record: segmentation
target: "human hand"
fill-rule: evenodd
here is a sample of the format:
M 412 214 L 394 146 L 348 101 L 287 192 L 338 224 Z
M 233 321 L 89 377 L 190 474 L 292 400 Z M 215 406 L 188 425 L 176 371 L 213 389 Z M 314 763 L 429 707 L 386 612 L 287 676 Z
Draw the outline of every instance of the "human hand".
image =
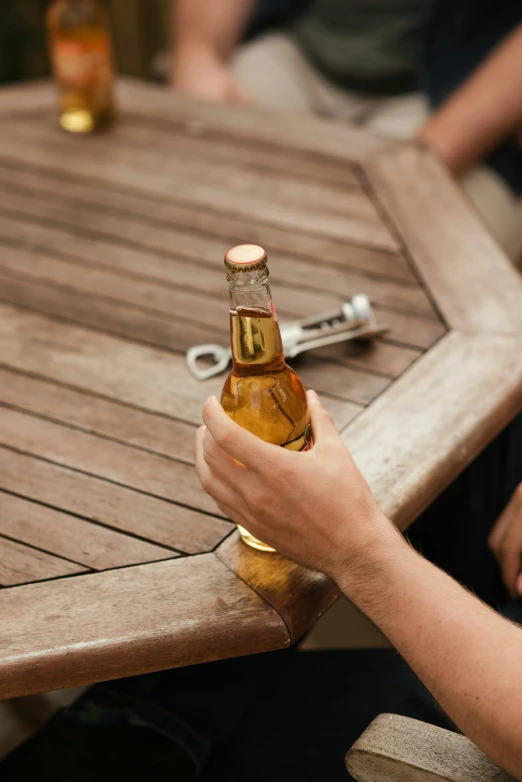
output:
M 323 408 L 316 394 L 309 391 L 308 398 L 315 447 L 306 452 L 293 452 L 265 442 L 243 429 L 229 418 L 215 397 L 210 397 L 204 406 L 203 417 L 206 426 L 199 429 L 196 440 L 196 469 L 204 490 L 213 497 L 222 512 L 282 554 L 305 566 L 318 570 L 337 580 L 360 561 L 379 539 L 388 539 L 390 532 L 398 537 L 390 522 L 382 514 L 367 484 L 341 440 L 333 421 Z
M 197 98 L 210 101 L 234 104 L 246 104 L 251 102 L 250 98 L 237 82 L 224 63 L 210 53 L 197 51 L 193 51 L 178 55 L 174 63 L 172 79 L 172 86 L 179 91 Z
M 488 544 L 498 560 L 501 566 L 503 581 L 513 599 L 522 596 L 522 482 L 515 491 L 510 501 L 498 519 L 488 539 Z

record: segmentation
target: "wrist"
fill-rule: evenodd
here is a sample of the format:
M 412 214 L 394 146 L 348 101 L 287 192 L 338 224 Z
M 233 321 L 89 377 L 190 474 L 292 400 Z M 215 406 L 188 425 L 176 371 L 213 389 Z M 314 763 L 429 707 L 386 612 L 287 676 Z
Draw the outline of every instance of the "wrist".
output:
M 379 597 L 393 578 L 393 572 L 404 567 L 411 556 L 417 555 L 392 523 L 381 512 L 372 525 L 372 533 L 356 550 L 345 556 L 335 574 L 334 579 L 342 592 L 365 612 L 369 610 L 372 600 Z
M 458 135 L 450 128 L 441 127 L 441 122 L 438 117 L 434 117 L 417 133 L 417 140 L 424 144 L 432 150 L 438 158 L 455 177 L 462 174 L 469 165 L 466 156 L 466 150 L 462 149 L 462 145 L 459 141 Z

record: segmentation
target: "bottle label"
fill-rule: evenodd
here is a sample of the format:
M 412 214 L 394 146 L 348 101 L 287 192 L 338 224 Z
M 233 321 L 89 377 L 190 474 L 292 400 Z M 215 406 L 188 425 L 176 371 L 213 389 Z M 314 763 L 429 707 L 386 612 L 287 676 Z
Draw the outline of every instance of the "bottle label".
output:
M 293 440 L 283 444 L 281 447 L 283 447 L 289 450 L 302 452 L 307 451 L 311 449 L 313 444 L 311 424 L 308 424 L 303 434 Z
M 53 59 L 54 70 L 58 81 L 63 88 L 70 89 L 86 89 L 101 85 L 109 86 L 112 82 L 113 75 L 111 46 L 110 39 L 106 36 L 102 36 L 88 42 L 65 40 L 57 41 L 54 46 Z

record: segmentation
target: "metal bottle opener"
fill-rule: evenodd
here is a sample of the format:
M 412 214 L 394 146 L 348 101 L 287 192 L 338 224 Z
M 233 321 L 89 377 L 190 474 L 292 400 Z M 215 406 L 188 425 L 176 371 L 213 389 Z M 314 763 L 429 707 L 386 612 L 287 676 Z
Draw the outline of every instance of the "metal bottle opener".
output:
M 301 319 L 293 322 L 280 324 L 280 328 L 285 358 L 293 358 L 303 352 L 333 344 L 351 340 L 370 340 L 387 332 L 390 327 L 378 323 L 369 298 L 360 292 L 342 305 L 340 309 Z M 232 358 L 231 350 L 220 345 L 210 343 L 193 347 L 188 350 L 186 356 L 187 367 L 194 377 L 202 381 L 222 373 L 228 368 Z M 198 366 L 197 361 L 203 358 L 212 358 L 214 363 L 207 367 Z

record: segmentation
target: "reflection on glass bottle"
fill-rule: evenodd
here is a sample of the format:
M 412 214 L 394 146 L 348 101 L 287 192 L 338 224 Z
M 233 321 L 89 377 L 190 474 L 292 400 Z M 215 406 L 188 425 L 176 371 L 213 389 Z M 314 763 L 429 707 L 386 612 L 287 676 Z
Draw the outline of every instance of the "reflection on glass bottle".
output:
M 48 10 L 47 21 L 50 53 L 55 79 L 59 93 L 60 109 L 59 123 L 64 129 L 73 133 L 88 133 L 107 124 L 113 119 L 115 111 L 113 53 L 109 19 L 106 11 L 98 0 L 54 0 Z
M 311 430 L 305 390 L 297 374 L 285 363 L 280 332 L 268 282 L 267 256 L 264 250 L 256 245 L 241 245 L 230 250 L 225 257 L 225 262 L 230 289 L 230 321 L 233 368 L 224 385 L 221 401 L 226 412 L 237 423 L 266 441 L 296 451 L 306 450 L 311 445 Z M 261 550 L 274 551 L 270 547 L 254 538 L 247 530 L 239 527 L 243 540 L 253 547 Z

